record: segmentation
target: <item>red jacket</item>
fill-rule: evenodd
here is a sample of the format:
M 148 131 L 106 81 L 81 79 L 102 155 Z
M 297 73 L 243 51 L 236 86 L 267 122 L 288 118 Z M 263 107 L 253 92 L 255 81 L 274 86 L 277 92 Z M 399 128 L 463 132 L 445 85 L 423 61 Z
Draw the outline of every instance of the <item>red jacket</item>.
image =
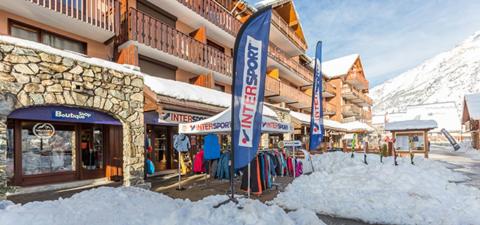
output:
M 203 163 L 204 159 L 204 153 L 203 149 L 199 149 L 201 150 L 195 155 L 194 163 L 194 167 L 193 169 L 194 173 L 197 173 L 206 172 L 206 170 Z

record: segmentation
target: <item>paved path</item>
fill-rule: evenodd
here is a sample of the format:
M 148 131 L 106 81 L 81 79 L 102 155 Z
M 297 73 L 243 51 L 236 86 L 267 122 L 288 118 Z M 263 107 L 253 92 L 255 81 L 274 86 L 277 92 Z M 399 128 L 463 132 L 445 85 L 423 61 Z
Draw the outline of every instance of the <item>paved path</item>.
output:
M 460 172 L 471 178 L 471 180 L 466 181 L 462 183 L 476 187 L 480 189 L 480 157 L 472 157 L 472 155 L 465 154 L 464 152 L 456 152 L 451 149 L 451 147 L 439 146 L 432 145 L 432 150 L 429 155 L 431 159 L 446 162 L 452 170 Z

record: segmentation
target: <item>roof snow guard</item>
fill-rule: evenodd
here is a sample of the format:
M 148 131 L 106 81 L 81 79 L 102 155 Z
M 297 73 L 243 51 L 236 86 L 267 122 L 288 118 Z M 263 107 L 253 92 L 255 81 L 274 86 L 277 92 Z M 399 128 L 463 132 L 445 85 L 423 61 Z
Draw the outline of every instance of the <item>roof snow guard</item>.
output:
M 404 121 L 400 121 L 388 123 L 386 123 L 385 128 L 386 131 L 398 131 L 417 130 L 429 130 L 434 129 L 438 127 L 437 122 L 433 120 L 406 120 Z

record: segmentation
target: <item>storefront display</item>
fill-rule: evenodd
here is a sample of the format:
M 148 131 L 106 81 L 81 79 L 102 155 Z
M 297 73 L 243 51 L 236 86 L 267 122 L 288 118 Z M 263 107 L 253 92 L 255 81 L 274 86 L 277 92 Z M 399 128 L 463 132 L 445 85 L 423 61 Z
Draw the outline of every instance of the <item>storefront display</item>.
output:
M 121 129 L 121 123 L 111 116 L 104 113 L 86 109 L 57 106 L 38 106 L 36 107 L 26 108 L 15 111 L 8 116 L 8 130 L 7 173 L 15 185 L 33 185 L 87 179 L 99 178 L 109 176 L 120 176 L 121 174 L 117 172 L 106 171 L 105 165 L 109 164 L 109 169 L 113 169 L 114 159 L 121 157 L 122 151 L 114 148 L 121 148 L 120 140 L 121 132 L 114 132 Z

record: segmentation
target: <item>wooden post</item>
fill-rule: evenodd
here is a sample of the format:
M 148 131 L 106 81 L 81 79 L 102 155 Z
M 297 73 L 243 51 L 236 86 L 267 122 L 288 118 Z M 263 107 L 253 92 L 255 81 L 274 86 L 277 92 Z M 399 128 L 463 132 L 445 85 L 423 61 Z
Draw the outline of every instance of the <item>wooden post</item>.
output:
M 429 147 L 428 132 L 426 131 L 424 131 L 424 147 L 425 145 L 424 150 L 425 150 L 424 155 L 425 158 L 429 158 L 428 156 L 430 148 L 429 150 L 430 145 Z

